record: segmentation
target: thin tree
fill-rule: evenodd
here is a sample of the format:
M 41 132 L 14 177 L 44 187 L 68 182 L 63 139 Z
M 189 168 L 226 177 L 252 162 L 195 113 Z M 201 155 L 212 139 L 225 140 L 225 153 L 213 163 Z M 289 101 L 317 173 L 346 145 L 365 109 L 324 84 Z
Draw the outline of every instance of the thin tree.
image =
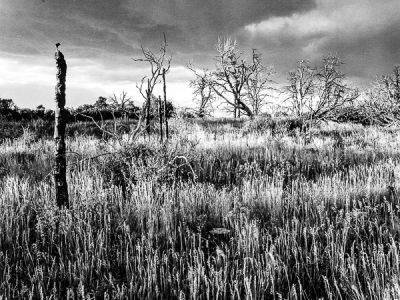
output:
M 66 99 L 65 95 L 66 85 L 66 79 L 67 65 L 63 53 L 58 48 L 59 44 L 57 42 L 55 56 L 57 71 L 56 79 L 57 81 L 55 89 L 55 99 L 56 103 L 55 114 L 55 127 L 54 131 L 55 149 L 55 158 L 54 177 L 56 192 L 56 202 L 59 207 L 69 207 L 68 192 L 68 188 L 66 178 L 66 146 L 65 141 L 66 113 L 65 107 Z
M 167 56 L 167 41 L 164 33 L 164 38 L 163 42 L 160 47 L 159 53 L 157 54 L 148 49 L 141 47 L 143 56 L 143 58 L 133 58 L 134 61 L 145 62 L 149 64 L 151 72 L 149 76 L 146 76 L 142 78 L 140 85 L 136 85 L 138 89 L 145 101 L 144 109 L 145 109 L 146 130 L 148 134 L 150 134 L 151 102 L 155 86 L 160 82 L 160 79 L 170 69 L 171 56 Z
M 316 69 L 311 66 L 309 61 L 305 60 L 300 60 L 297 65 L 296 69 L 288 73 L 288 85 L 284 89 L 284 91 L 287 95 L 286 102 L 289 102 L 289 109 L 292 115 L 297 116 L 295 117 L 300 118 L 308 112 L 311 108 L 314 97 L 315 90 L 316 86 Z
M 248 103 L 251 108 L 254 115 L 259 115 L 267 104 L 267 98 L 271 96 L 270 92 L 275 90 L 272 86 L 273 81 L 271 79 L 272 75 L 274 75 L 274 71 L 272 67 L 265 67 L 262 63 L 261 54 L 255 49 L 253 49 L 252 57 L 253 67 L 253 72 L 248 78 L 246 82 L 246 98 Z
M 187 67 L 195 73 L 196 79 L 191 82 L 195 95 L 200 97 L 200 104 L 199 113 L 202 114 L 206 107 L 210 105 L 216 99 L 221 100 L 228 112 L 232 112 L 234 117 L 240 117 L 241 113 L 251 118 L 260 112 L 265 103 L 271 89 L 271 82 L 272 68 L 265 68 L 261 61 L 261 54 L 254 49 L 249 63 L 242 57 L 242 53 L 239 49 L 236 41 L 229 38 L 219 38 L 216 45 L 216 49 L 218 53 L 215 70 L 199 72 L 191 65 Z
M 195 90 L 193 91 L 194 99 L 197 104 L 197 108 L 195 109 L 195 113 L 199 118 L 203 118 L 211 113 L 213 109 L 213 103 L 215 99 L 215 93 L 211 87 L 212 81 L 208 79 L 211 73 L 204 69 L 202 72 L 197 71 L 190 63 L 187 67 L 195 74 L 196 78 L 190 81 L 190 86 Z
M 167 107 L 167 103 L 166 84 L 166 74 L 169 70 L 169 66 L 168 64 L 168 69 L 163 68 L 162 76 L 163 82 L 163 86 L 164 104 L 164 116 L 165 126 L 166 138 L 168 141 L 169 137 L 169 129 L 168 122 Z
M 253 63 L 248 63 L 242 58 L 242 54 L 239 50 L 236 41 L 229 38 L 223 39 L 219 38 L 216 47 L 218 53 L 216 70 L 211 73 L 210 81 L 210 85 L 214 91 L 227 105 L 228 109 L 232 111 L 235 118 L 239 116 L 241 112 L 250 117 L 253 117 L 254 113 L 245 101 L 243 96 L 247 83 L 254 72 L 256 68 Z
M 115 120 L 115 112 L 120 112 L 123 118 L 123 119 L 127 119 L 128 116 L 130 111 L 129 109 L 132 107 L 133 103 L 132 99 L 128 96 L 127 92 L 123 91 L 122 92 L 118 98 L 114 92 L 113 94 L 109 99 L 110 106 L 113 117 Z
M 372 87 L 367 91 L 365 99 L 362 102 L 360 106 L 365 116 L 371 124 L 388 125 L 396 124 L 396 125 L 400 124 L 400 66 L 395 66 L 391 74 L 384 75 L 378 78 L 372 83 Z
M 359 93 L 358 89 L 352 88 L 345 82 L 345 74 L 341 71 L 341 67 L 344 63 L 337 56 L 329 55 L 324 57 L 320 68 L 316 75 L 317 81 L 317 95 L 315 103 L 312 108 L 312 119 L 329 120 L 335 120 L 339 111 L 345 107 L 352 104 L 359 97 Z
M 158 99 L 158 114 L 159 118 L 160 134 L 160 141 L 163 142 L 163 110 L 161 96 L 159 96 Z
M 239 111 L 242 111 L 250 117 L 254 116 L 251 110 L 242 99 L 242 92 L 249 77 L 253 72 L 252 66 L 248 65 L 242 57 L 242 54 L 239 50 L 236 41 L 229 38 L 223 39 L 219 38 L 216 47 L 218 53 L 217 60 L 217 69 L 213 72 L 212 81 L 210 85 L 218 96 L 221 97 L 232 111 L 235 118 L 239 116 Z
M 359 97 L 359 93 L 357 89 L 352 88 L 345 83 L 345 74 L 339 69 L 344 63 L 337 57 L 331 55 L 323 58 L 322 63 L 319 68 L 311 67 L 308 61 L 303 60 L 298 63 L 296 70 L 289 72 L 288 80 L 289 84 L 285 87 L 285 91 L 288 96 L 286 99 L 290 104 L 289 108 L 295 116 L 301 119 L 309 121 L 336 120 L 337 116 L 341 109 L 351 104 Z
M 396 105 L 400 105 L 400 66 L 395 66 L 393 70 L 392 74 L 382 76 L 381 80 L 378 80 L 376 84 L 376 89 L 378 89 L 379 93 L 383 94 L 389 101 L 396 104 Z

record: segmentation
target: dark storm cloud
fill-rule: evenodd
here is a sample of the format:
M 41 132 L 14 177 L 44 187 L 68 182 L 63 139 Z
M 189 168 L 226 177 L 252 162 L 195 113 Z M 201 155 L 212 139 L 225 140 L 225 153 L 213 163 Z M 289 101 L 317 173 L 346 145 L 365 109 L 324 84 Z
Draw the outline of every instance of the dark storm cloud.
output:
M 138 0 L 134 1 L 124 0 L 45 0 L 3 0 L 5 8 L 1 11 L 0 28 L 0 33 L 4 41 L 0 45 L 2 51 L 26 54 L 30 53 L 34 54 L 43 52 L 56 41 L 61 40 L 68 49 L 77 51 L 79 55 L 107 54 L 124 55 L 139 54 L 140 44 L 153 47 L 159 44 L 164 31 L 167 35 L 171 48 L 178 54 L 200 53 L 209 52 L 212 48 L 218 35 L 234 34 L 238 29 L 247 24 L 275 15 L 286 15 L 298 11 L 309 9 L 313 6 L 313 1 L 289 0 L 284 1 L 276 0 L 251 0 L 244 2 L 240 0 L 223 0 L 219 1 L 211 0 L 173 0 L 169 1 L 153 0 Z
M 287 16 L 270 18 L 260 22 L 251 24 L 242 29 L 239 35 L 242 44 L 256 47 L 262 50 L 266 59 L 277 66 L 283 74 L 293 67 L 298 59 L 308 59 L 314 62 L 320 60 L 322 56 L 329 54 L 337 54 L 346 61 L 345 70 L 351 77 L 358 77 L 358 81 L 366 82 L 374 78 L 376 74 L 380 74 L 390 72 L 393 66 L 400 63 L 400 2 L 396 0 L 377 1 L 367 0 L 317 0 L 316 7 L 308 11 Z
M 340 35 L 336 35 L 321 45 L 321 52 L 325 53 L 332 52 L 332 49 L 346 60 L 347 68 L 347 72 L 354 76 L 370 80 L 377 75 L 387 73 L 391 71 L 394 65 L 400 65 L 400 20 L 392 24 L 381 31 L 362 36 L 350 36 L 343 39 Z
M 163 25 L 167 24 L 179 29 L 180 34 L 184 33 L 185 48 L 192 51 L 197 49 L 202 51 L 210 49 L 210 39 L 213 44 L 217 36 L 235 33 L 239 28 L 250 23 L 262 20 L 271 16 L 278 15 L 285 15 L 310 9 L 314 3 L 312 0 L 288 0 L 284 1 L 278 0 L 221 0 L 217 1 L 213 0 L 173 0 L 169 1 L 149 0 L 141 0 L 137 1 L 126 1 L 125 6 L 128 10 L 131 16 L 142 15 L 148 20 L 150 24 L 160 24 L 161 29 Z
M 53 73 L 54 63 L 52 58 L 55 42 L 62 42 L 61 49 L 67 54 L 70 68 L 70 87 L 86 86 L 112 91 L 134 85 L 146 72 L 145 64 L 132 62 L 131 57 L 141 56 L 141 45 L 156 50 L 162 39 L 162 32 L 166 33 L 170 50 L 173 55 L 173 71 L 170 76 L 171 86 L 180 84 L 179 88 L 169 90 L 184 99 L 191 99 L 190 90 L 183 95 L 183 88 L 191 78 L 190 73 L 182 67 L 192 60 L 196 66 L 212 68 L 214 62 L 216 37 L 229 35 L 237 39 L 242 50 L 250 54 L 252 48 L 257 48 L 262 52 L 266 64 L 275 66 L 278 76 L 277 81 L 284 80 L 286 72 L 294 67 L 297 60 L 308 59 L 315 62 L 327 53 L 337 53 L 346 61 L 345 70 L 355 82 L 367 82 L 379 74 L 390 72 L 393 65 L 400 63 L 400 0 L 377 1 L 373 0 L 43 0 L 0 0 L 0 60 L 2 67 L 9 66 L 7 70 L 0 70 L 0 84 L 4 92 L 9 84 L 18 85 L 19 73 L 25 72 L 31 76 L 29 84 L 36 82 L 49 86 L 53 85 Z M 25 97 L 23 93 L 16 91 L 15 96 Z
M 84 1 L 62 0 L 49 0 L 44 2 L 37 0 L 25 0 L 15 1 L 5 0 L 5 10 L 1 11 L 0 28 L 1 36 L 12 44 L 19 45 L 23 43 L 35 48 L 40 52 L 43 52 L 57 41 L 61 41 L 73 50 L 87 49 L 89 55 L 95 50 L 100 53 L 105 51 L 125 54 L 134 50 L 133 44 L 121 38 L 118 31 L 118 26 L 123 26 L 126 13 L 120 10 L 121 6 L 120 1 L 100 1 L 88 0 Z M 14 53 L 30 53 L 26 47 L 14 47 Z M 6 43 L 1 43 L 1 50 L 10 51 L 5 48 Z M 130 24 L 135 24 L 139 21 L 132 18 Z M 86 51 L 81 51 L 80 55 L 84 55 Z M 134 29 L 135 25 L 129 25 Z

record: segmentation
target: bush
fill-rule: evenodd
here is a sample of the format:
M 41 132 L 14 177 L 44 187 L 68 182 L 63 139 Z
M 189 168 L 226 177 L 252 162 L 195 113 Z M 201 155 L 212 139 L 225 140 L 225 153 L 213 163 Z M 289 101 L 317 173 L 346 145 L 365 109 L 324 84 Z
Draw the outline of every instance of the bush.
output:
M 248 120 L 243 128 L 243 134 L 256 133 L 264 133 L 270 131 L 272 135 L 284 134 L 288 132 L 291 133 L 298 131 L 302 132 L 306 131 L 310 128 L 310 124 L 304 120 L 300 118 L 295 118 L 283 117 L 279 118 L 263 117 L 258 117 L 251 120 Z

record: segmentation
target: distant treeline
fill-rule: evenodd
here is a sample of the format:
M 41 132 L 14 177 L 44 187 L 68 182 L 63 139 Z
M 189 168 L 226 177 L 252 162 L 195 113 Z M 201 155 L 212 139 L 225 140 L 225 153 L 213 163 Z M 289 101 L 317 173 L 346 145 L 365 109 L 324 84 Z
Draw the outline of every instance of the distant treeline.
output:
M 104 97 L 99 97 L 97 101 L 93 104 L 84 104 L 76 108 L 68 108 L 67 113 L 67 122 L 100 121 L 111 120 L 116 118 L 137 119 L 141 112 L 141 108 L 135 105 L 130 101 L 121 104 L 120 102 L 112 101 Z M 52 122 L 54 119 L 54 110 L 47 109 L 42 105 L 37 106 L 36 109 L 18 108 L 15 104 L 12 99 L 0 99 L 0 121 L 15 122 L 41 120 Z M 172 117 L 175 113 L 175 109 L 172 103 L 168 100 L 167 105 L 167 117 Z M 156 118 L 158 114 L 158 110 L 154 109 L 151 112 L 152 118 Z

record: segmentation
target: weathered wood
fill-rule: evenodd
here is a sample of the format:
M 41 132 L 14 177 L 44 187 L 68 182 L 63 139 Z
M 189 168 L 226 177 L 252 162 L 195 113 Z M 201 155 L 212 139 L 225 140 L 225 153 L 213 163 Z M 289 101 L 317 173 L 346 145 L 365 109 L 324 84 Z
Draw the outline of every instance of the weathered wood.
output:
M 162 143 L 163 141 L 163 118 L 162 114 L 163 116 L 162 103 L 161 96 L 159 96 L 158 99 L 158 111 L 159 117 L 160 133 L 160 139 Z
M 237 100 L 235 96 L 234 105 L 235 103 L 233 112 L 234 116 L 235 120 L 237 117 Z
M 66 178 L 66 148 L 65 139 L 66 117 L 66 112 L 65 107 L 66 97 L 65 99 L 67 65 L 63 54 L 58 48 L 57 44 L 57 49 L 55 56 L 57 71 L 56 79 L 55 96 L 56 105 L 55 112 L 55 126 L 54 130 L 55 152 L 54 178 L 56 193 L 56 202 L 59 207 L 69 207 L 68 192 L 68 188 Z
M 163 80 L 163 85 L 164 103 L 164 118 L 165 126 L 166 138 L 168 141 L 169 137 L 169 129 L 168 125 L 167 110 L 167 104 L 166 87 L 166 77 L 165 79 L 166 74 L 166 70 L 167 69 L 163 68 L 162 76 Z
M 151 105 L 151 101 L 152 93 L 150 89 L 149 90 L 150 83 L 150 79 L 148 79 L 148 88 L 146 91 L 146 113 L 146 131 L 149 136 L 151 132 L 150 124 L 150 120 L 151 116 L 150 117 Z

